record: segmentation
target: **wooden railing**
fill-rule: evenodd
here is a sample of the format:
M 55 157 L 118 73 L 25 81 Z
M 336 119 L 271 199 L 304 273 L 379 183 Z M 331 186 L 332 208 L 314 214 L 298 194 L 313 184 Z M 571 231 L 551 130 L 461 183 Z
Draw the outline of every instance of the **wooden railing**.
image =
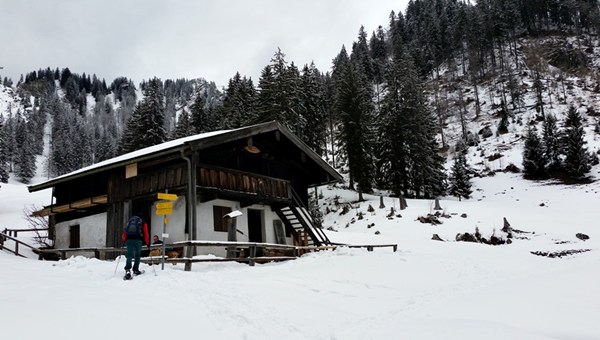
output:
M 11 229 L 5 228 L 3 232 L 1 232 L 9 236 L 16 237 L 17 237 L 19 232 L 36 232 L 47 231 L 50 229 L 48 228 L 44 228 L 20 229 Z
M 191 271 L 192 263 L 213 262 L 237 262 L 248 263 L 251 267 L 258 263 L 262 263 L 276 261 L 283 261 L 296 259 L 305 253 L 326 250 L 334 250 L 338 247 L 365 248 L 370 251 L 379 247 L 392 247 L 394 252 L 398 249 L 396 244 L 374 245 L 351 245 L 341 244 L 325 246 L 298 246 L 266 243 L 244 242 L 214 241 L 182 241 L 169 244 L 165 244 L 165 248 L 183 249 L 182 254 L 188 253 L 186 248 L 190 247 L 194 248 L 199 247 L 222 247 L 226 249 L 235 249 L 234 256 L 228 258 L 218 257 L 203 258 L 201 257 L 189 257 L 169 258 L 161 256 L 144 257 L 140 260 L 145 263 L 150 263 L 157 264 L 162 258 L 167 263 L 184 263 L 184 271 Z M 109 247 L 107 248 L 79 248 L 57 249 L 43 249 L 39 250 L 41 259 L 43 254 L 59 254 L 61 259 L 66 259 L 68 253 L 84 253 L 86 252 L 93 253 L 95 258 L 101 259 L 106 257 L 106 253 L 115 254 L 122 254 L 126 252 L 126 248 L 119 248 Z M 148 247 L 144 245 L 143 250 L 162 248 L 162 245 L 153 245 Z
M 226 190 L 249 194 L 254 194 L 260 197 L 283 199 L 291 199 L 291 182 L 286 180 L 229 169 L 200 165 L 198 171 L 197 185 L 206 188 L 212 188 L 222 190 Z
M 182 241 L 169 244 L 165 244 L 165 248 L 183 249 L 182 253 L 186 253 L 186 247 L 212 247 L 235 248 L 235 256 L 228 258 L 215 257 L 205 258 L 189 258 L 185 257 L 179 258 L 168 258 L 164 257 L 165 263 L 181 263 L 185 264 L 185 270 L 190 272 L 192 264 L 198 262 L 222 262 L 231 261 L 247 263 L 252 267 L 257 263 L 262 263 L 274 261 L 281 261 L 294 259 L 309 251 L 332 250 L 338 246 L 323 247 L 307 246 L 297 246 L 265 243 L 216 241 Z M 124 254 L 127 248 L 116 248 L 112 247 L 100 248 L 90 248 L 40 249 L 40 258 L 45 254 L 49 254 L 58 255 L 60 259 L 65 259 L 73 253 L 88 253 L 93 254 L 93 257 L 100 259 L 107 259 L 107 254 Z M 163 258 L 162 256 L 142 257 L 142 262 L 155 264 Z M 154 245 L 149 247 L 145 246 L 141 250 L 146 250 L 158 248 L 162 248 L 162 245 Z M 261 252 L 256 251 L 260 248 Z
M 37 248 L 29 245 L 21 241 L 16 238 L 5 233 L 0 233 L 0 250 L 5 250 L 17 256 L 27 257 L 20 253 L 20 245 L 30 249 L 35 253 L 39 253 L 40 250 Z M 13 245 L 12 249 L 6 245 Z M 10 240 L 12 242 L 6 242 Z
M 113 247 L 88 247 L 86 248 L 72 248 L 50 249 L 43 249 L 39 250 L 41 254 L 47 254 L 56 255 L 62 260 L 66 259 L 74 253 L 79 253 L 77 254 L 86 253 L 93 254 L 93 257 L 99 259 L 111 259 L 111 256 L 107 256 L 107 254 L 115 255 L 126 254 L 126 247 L 119 248 Z M 150 246 L 143 246 L 142 249 L 143 251 L 152 249 L 161 248 L 163 245 L 152 245 Z

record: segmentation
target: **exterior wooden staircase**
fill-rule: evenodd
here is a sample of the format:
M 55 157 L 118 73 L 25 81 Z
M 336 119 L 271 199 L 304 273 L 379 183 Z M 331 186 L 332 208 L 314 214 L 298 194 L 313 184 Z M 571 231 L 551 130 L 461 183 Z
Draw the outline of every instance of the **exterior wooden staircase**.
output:
M 292 200 L 293 204 L 276 210 L 276 212 L 284 224 L 286 228 L 292 235 L 295 245 L 304 246 L 326 246 L 331 245 L 331 243 L 321 226 L 313 217 L 300 199 L 296 192 L 292 190 Z

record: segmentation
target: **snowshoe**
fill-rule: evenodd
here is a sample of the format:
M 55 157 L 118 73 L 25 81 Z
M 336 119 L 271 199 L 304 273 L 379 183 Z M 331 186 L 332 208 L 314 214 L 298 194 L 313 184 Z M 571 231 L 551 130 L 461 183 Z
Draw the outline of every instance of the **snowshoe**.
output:
M 123 280 L 129 280 L 133 279 L 133 278 L 130 272 L 127 272 L 123 278 Z
M 139 271 L 140 270 L 136 271 L 133 272 L 134 276 L 137 276 L 142 274 L 146 271 L 143 270 Z

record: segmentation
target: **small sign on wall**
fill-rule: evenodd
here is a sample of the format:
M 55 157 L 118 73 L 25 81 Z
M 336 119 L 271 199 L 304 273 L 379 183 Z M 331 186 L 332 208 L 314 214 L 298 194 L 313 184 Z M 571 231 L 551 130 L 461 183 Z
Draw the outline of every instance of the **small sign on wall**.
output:
M 137 176 L 137 163 L 134 163 L 126 165 L 126 171 L 125 178 L 131 178 Z

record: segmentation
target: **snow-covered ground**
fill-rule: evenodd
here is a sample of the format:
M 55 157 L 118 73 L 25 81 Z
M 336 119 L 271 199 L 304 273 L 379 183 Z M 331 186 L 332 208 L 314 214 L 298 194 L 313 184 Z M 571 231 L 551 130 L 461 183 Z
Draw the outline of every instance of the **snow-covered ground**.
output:
M 146 338 L 153 339 L 196 337 L 209 339 L 458 339 L 600 339 L 600 324 L 597 319 L 600 308 L 600 252 L 600 228 L 596 220 L 600 183 L 568 187 L 523 181 L 518 174 L 498 174 L 493 177 L 474 179 L 475 197 L 470 200 L 443 199 L 440 204 L 449 218 L 440 218 L 444 224 L 435 226 L 418 222 L 416 218 L 434 212 L 432 200 L 408 200 L 408 209 L 398 210 L 398 199 L 385 198 L 385 208 L 379 209 L 379 196 L 366 196 L 371 201 L 354 204 L 346 215 L 332 202 L 347 203 L 357 199 L 354 193 L 337 188 L 321 188 L 324 197 L 320 202 L 332 212 L 325 216 L 325 224 L 337 231 L 327 231 L 331 240 L 356 244 L 398 243 L 398 252 L 385 248 L 369 252 L 363 249 L 341 249 L 305 255 L 297 260 L 251 267 L 241 264 L 194 264 L 192 272 L 184 272 L 182 266 L 141 266 L 147 272 L 131 281 L 122 281 L 123 263 L 75 257 L 57 263 L 19 258 L 0 251 L 0 315 L 3 339 L 37 339 L 43 337 L 66 339 Z M 23 204 L 47 204 L 49 194 L 29 195 L 24 186 L 12 182 L 0 188 L 0 216 L 5 226 L 19 225 Z M 484 237 L 501 236 L 504 216 L 513 228 L 525 231 L 510 244 L 496 246 L 453 241 L 457 233 L 480 231 Z M 552 258 L 533 255 L 533 251 L 555 252 L 583 249 L 590 251 L 560 258 Z M 578 239 L 575 233 L 583 233 L 591 237 L 586 242 Z M 387 218 L 393 204 L 397 213 L 391 220 Z M 436 233 L 447 242 L 430 240 Z M 365 215 L 359 220 L 357 214 L 360 210 Z M 370 203 L 375 212 L 367 212 Z

